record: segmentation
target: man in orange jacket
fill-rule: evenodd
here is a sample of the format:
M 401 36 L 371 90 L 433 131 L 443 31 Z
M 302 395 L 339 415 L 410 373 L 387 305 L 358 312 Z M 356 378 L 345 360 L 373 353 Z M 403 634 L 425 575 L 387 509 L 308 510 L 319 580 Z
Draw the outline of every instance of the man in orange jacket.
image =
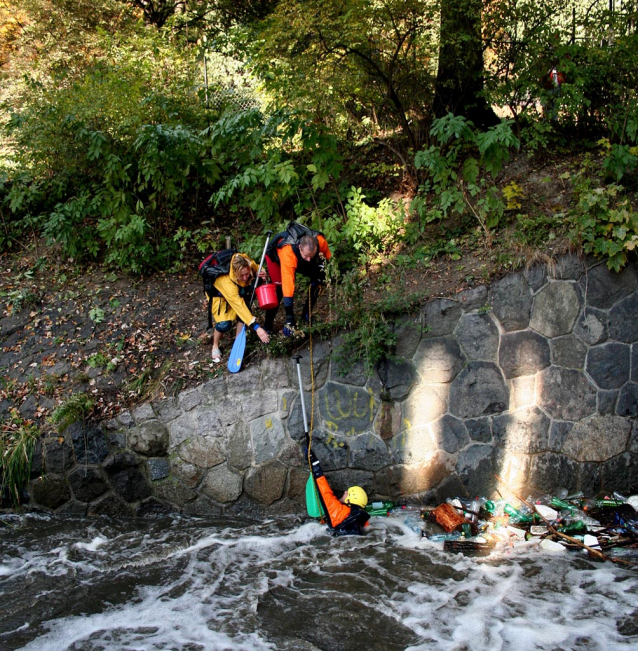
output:
M 325 262 L 331 259 L 331 253 L 328 244 L 323 235 L 295 222 L 291 222 L 287 230 L 275 236 L 266 253 L 266 261 L 270 278 L 276 286 L 279 301 L 283 298 L 286 320 L 283 332 L 286 337 L 293 334 L 296 323 L 294 311 L 295 274 L 299 273 L 309 278 L 311 282 L 311 291 L 310 302 L 306 299 L 302 312 L 302 320 L 309 322 L 310 309 L 315 303 L 325 282 Z M 270 333 L 280 305 L 266 311 L 265 330 Z
M 370 516 L 365 510 L 368 500 L 367 495 L 361 486 L 353 486 L 344 492 L 339 500 L 330 487 L 325 477 L 318 459 L 312 450 L 309 453 L 313 476 L 315 480 L 319 494 L 319 498 L 328 520 L 328 524 L 334 536 L 349 535 L 364 535 Z

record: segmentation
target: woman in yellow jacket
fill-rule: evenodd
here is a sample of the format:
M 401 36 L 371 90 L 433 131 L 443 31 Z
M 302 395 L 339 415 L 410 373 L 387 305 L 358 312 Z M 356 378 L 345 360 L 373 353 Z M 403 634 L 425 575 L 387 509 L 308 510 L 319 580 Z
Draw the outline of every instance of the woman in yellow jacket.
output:
M 231 329 L 233 320 L 238 319 L 236 326 L 236 336 L 240 333 L 243 324 L 254 329 L 261 341 L 265 343 L 269 343 L 269 337 L 265 329 L 261 327 L 252 314 L 248 306 L 249 294 L 252 290 L 251 282 L 258 269 L 258 265 L 249 257 L 241 253 L 235 253 L 232 258 L 229 273 L 219 276 L 214 283 L 213 297 L 211 310 L 215 325 L 213 340 L 212 361 L 218 364 L 221 360 L 221 353 L 219 346 L 221 335 Z M 265 279 L 266 274 L 263 270 L 259 276 Z

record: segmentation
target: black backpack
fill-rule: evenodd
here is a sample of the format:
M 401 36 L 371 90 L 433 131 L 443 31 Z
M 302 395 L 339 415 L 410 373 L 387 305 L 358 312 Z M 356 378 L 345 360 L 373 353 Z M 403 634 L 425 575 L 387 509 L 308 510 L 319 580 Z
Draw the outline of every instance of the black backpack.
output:
M 294 222 L 290 222 L 287 227 L 287 230 L 274 236 L 273 242 L 269 245 L 267 253 L 269 258 L 274 262 L 279 263 L 279 258 L 277 250 L 287 245 L 297 245 L 303 236 L 310 236 L 315 238 L 319 235 L 323 235 L 322 233 L 313 230 L 304 225 Z
M 212 328 L 212 301 L 214 296 L 218 296 L 221 294 L 214 288 L 214 283 L 219 276 L 229 273 L 232 257 L 237 253 L 237 249 L 223 249 L 207 257 L 199 266 L 199 273 L 203 280 L 203 289 L 208 298 L 208 329 Z

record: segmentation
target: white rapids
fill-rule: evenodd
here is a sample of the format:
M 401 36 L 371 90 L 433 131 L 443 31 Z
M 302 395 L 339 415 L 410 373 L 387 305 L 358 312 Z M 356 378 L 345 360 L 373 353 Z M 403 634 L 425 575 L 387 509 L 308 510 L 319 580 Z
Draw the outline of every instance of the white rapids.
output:
M 580 649 L 590 651 L 638 649 L 638 570 L 634 567 L 592 561 L 580 553 L 553 555 L 528 546 L 497 551 L 484 558 L 444 553 L 441 545 L 420 538 L 397 518 L 373 518 L 368 536 L 331 539 L 323 525 L 290 516 L 259 522 L 213 521 L 179 518 L 150 521 L 83 520 L 44 516 L 5 517 L 0 526 L 0 649 L 38 651 L 166 651 L 347 650 L 471 651 Z

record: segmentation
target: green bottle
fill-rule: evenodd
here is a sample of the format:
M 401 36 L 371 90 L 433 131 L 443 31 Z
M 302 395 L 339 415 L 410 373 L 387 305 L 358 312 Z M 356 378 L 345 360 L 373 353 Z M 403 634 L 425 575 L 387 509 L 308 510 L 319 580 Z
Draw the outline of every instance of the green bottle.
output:
M 391 501 L 374 501 L 369 503 L 365 508 L 368 513 L 370 513 L 373 511 L 378 511 L 382 510 L 387 511 L 395 507 L 395 503 Z
M 614 499 L 595 499 L 595 507 L 613 507 L 622 506 L 624 502 Z
M 558 527 L 558 531 L 562 533 L 569 534 L 577 534 L 587 532 L 587 527 L 582 521 L 578 520 L 573 522 L 572 522 Z
M 572 510 L 576 507 L 563 500 L 553 497 L 550 501 L 550 506 L 560 509 L 565 510 Z

